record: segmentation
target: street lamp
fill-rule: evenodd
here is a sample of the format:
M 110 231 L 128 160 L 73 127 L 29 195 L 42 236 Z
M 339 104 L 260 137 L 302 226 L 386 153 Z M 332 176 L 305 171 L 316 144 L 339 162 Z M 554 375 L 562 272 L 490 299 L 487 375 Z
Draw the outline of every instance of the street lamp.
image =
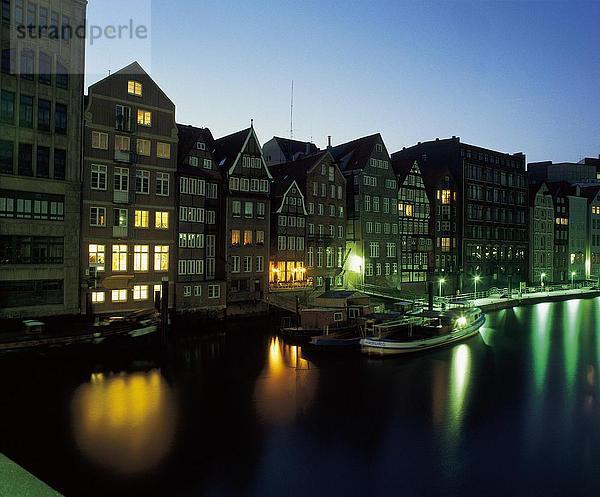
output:
M 477 299 L 477 284 L 480 280 L 482 278 L 478 275 L 477 275 L 475 276 L 474 277 L 474 287 L 475 299 Z
M 540 278 L 540 280 L 542 291 L 544 287 L 544 278 L 546 277 L 546 273 L 541 273 Z
M 439 281 L 439 296 L 441 299 L 442 295 L 442 287 L 445 282 L 446 282 L 444 278 L 440 278 Z
M 573 270 L 571 273 L 571 285 L 573 289 L 574 286 L 574 278 L 576 274 L 575 270 L 574 272 Z

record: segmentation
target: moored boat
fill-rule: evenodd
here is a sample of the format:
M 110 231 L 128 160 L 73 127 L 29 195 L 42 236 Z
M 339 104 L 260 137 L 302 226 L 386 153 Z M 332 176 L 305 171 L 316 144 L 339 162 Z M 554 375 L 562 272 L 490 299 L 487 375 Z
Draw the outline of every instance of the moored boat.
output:
M 452 344 L 469 338 L 478 334 L 481 327 L 485 322 L 485 316 L 480 308 L 469 308 L 465 310 L 454 309 L 446 312 L 424 312 L 420 317 L 407 319 L 405 324 L 398 322 L 396 330 L 384 336 L 376 336 L 365 338 L 360 341 L 362 351 L 370 354 L 381 355 L 390 355 L 417 352 L 436 348 Z

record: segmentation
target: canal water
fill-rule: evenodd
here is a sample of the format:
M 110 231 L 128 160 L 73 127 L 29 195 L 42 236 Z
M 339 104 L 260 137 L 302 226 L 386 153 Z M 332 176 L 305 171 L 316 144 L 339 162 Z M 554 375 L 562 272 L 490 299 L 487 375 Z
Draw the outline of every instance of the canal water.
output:
M 191 323 L 176 332 L 183 337 L 170 357 L 154 357 L 148 352 L 75 358 L 0 358 L 0 451 L 68 497 L 105 496 L 368 496 L 398 495 L 405 496 L 600 496 L 600 299 L 536 305 L 491 313 L 480 335 L 454 347 L 412 357 L 373 359 L 356 354 L 313 356 L 275 336 L 276 322 L 250 320 L 218 326 L 201 337 L 185 335 L 190 329 L 207 326 Z

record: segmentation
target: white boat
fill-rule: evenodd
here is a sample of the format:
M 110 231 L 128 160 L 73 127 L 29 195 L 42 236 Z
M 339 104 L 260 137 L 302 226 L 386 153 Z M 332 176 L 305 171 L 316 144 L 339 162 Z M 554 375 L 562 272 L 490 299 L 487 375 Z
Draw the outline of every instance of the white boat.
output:
M 411 321 L 407 320 L 406 327 L 399 326 L 396 333 L 380 337 L 373 337 L 365 338 L 360 341 L 362 351 L 370 354 L 381 355 L 399 354 L 423 351 L 448 345 L 475 336 L 485 321 L 485 316 L 480 308 L 471 308 L 464 310 L 454 310 L 446 312 L 424 314 L 420 322 L 416 323 L 413 317 Z

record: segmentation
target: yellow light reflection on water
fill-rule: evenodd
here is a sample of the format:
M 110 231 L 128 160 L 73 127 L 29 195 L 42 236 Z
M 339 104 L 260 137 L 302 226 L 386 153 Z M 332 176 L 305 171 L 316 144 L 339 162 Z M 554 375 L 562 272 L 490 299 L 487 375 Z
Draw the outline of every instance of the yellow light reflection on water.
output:
M 460 430 L 464 417 L 466 396 L 470 380 L 472 356 L 470 347 L 464 343 L 455 347 L 452 351 L 449 383 L 449 426 L 451 435 L 456 436 Z
M 318 371 L 311 368 L 311 363 L 302 357 L 301 347 L 287 344 L 277 337 L 272 337 L 268 346 L 268 359 L 263 372 L 257 380 L 255 388 L 255 399 L 257 410 L 263 419 L 273 423 L 284 424 L 293 420 L 296 415 L 302 412 L 311 405 L 316 390 L 318 375 Z
M 170 388 L 156 369 L 146 373 L 123 374 L 105 377 L 102 373 L 91 374 L 90 382 L 83 384 L 74 392 L 71 403 L 72 420 L 74 437 L 81 452 L 92 462 L 123 475 L 139 474 L 152 469 L 165 457 L 170 449 L 174 436 L 177 413 L 175 400 Z

